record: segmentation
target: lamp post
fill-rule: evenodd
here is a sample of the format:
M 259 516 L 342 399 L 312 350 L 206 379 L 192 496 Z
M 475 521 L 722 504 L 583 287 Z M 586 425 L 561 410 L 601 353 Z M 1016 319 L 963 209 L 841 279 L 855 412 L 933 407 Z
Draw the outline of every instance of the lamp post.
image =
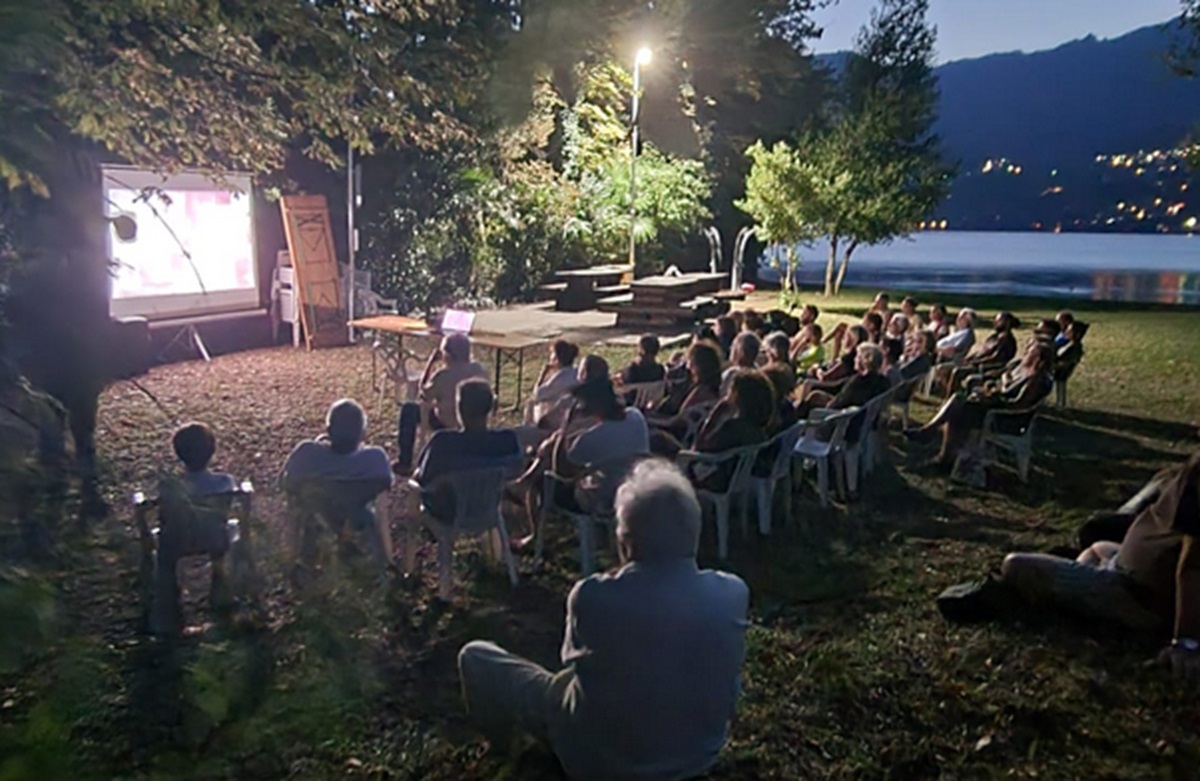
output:
M 637 52 L 634 65 L 633 78 L 633 90 L 631 118 L 630 219 L 629 255 L 629 263 L 630 267 L 636 267 L 636 230 L 637 208 L 636 202 L 637 192 L 636 165 L 638 156 L 641 80 L 641 67 L 649 65 L 652 59 L 652 51 L 646 47 L 642 47 Z

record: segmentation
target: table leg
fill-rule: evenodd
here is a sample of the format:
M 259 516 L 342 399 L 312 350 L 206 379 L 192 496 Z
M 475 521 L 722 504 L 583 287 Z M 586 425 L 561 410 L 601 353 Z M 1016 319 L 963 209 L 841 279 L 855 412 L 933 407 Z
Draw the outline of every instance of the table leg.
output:
M 523 387 L 523 364 L 524 350 L 520 348 L 517 352 L 517 368 L 516 403 L 516 408 L 521 407 L 521 394 Z
M 498 403 L 501 396 L 501 372 L 503 356 L 503 350 L 497 346 L 495 356 L 494 379 L 494 389 L 495 397 Z

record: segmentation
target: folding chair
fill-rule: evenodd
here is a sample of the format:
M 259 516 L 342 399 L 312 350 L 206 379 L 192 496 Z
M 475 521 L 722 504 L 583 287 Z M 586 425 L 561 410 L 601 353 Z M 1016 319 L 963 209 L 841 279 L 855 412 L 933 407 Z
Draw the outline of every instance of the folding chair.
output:
M 416 550 L 411 538 L 414 525 L 424 526 L 434 534 L 438 544 L 439 598 L 447 601 L 452 594 L 453 578 L 453 549 L 455 538 L 462 536 L 490 536 L 493 555 L 505 561 L 510 582 L 515 587 L 518 582 L 517 568 L 509 542 L 509 535 L 501 510 L 502 489 L 507 479 L 507 471 L 502 468 L 490 468 L 453 473 L 440 478 L 431 485 L 423 487 L 411 481 L 410 487 L 418 491 L 436 491 L 445 485 L 454 497 L 455 515 L 449 522 L 434 517 L 423 503 L 417 516 L 402 525 L 402 559 L 405 574 L 414 571 Z

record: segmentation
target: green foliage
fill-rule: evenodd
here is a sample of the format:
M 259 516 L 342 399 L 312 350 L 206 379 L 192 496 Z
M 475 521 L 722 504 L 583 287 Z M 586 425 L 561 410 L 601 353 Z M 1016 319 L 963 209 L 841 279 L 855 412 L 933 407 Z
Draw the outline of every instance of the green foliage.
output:
M 770 148 L 758 143 L 747 152 L 753 164 L 746 185 L 747 195 L 737 205 L 756 221 L 760 238 L 792 247 L 797 243 L 826 237 L 832 245 L 826 267 L 825 295 L 839 293 L 852 255 L 859 246 L 881 243 L 908 233 L 946 194 L 952 171 L 941 162 L 939 140 L 932 133 L 937 95 L 932 69 L 934 30 L 926 24 L 927 0 L 885 0 L 862 33 L 842 83 L 842 96 L 826 126 L 804 132 L 794 144 L 782 142 Z M 840 269 L 834 274 L 839 248 L 842 252 Z

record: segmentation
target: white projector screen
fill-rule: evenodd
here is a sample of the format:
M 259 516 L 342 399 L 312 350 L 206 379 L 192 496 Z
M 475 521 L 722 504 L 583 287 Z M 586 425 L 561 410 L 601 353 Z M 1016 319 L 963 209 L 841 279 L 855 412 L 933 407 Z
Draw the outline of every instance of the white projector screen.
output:
M 199 173 L 190 172 L 167 176 L 144 170 L 120 167 L 103 168 L 104 193 L 109 217 L 126 214 L 137 220 L 137 236 L 132 242 L 121 241 L 111 225 L 108 232 L 109 255 L 116 263 L 111 282 L 110 313 L 113 317 L 143 316 L 150 320 L 191 317 L 259 308 L 260 304 L 258 271 L 255 256 L 250 177 L 243 175 L 228 175 L 221 186 Z M 149 193 L 144 188 L 156 188 L 161 192 Z

